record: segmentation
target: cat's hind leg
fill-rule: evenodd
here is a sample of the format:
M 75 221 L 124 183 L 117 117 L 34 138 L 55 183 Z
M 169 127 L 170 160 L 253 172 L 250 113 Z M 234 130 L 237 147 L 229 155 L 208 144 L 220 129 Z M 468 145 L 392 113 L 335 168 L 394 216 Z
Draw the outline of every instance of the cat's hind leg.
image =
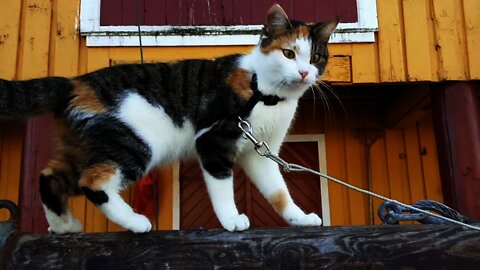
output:
M 69 179 L 69 171 L 60 171 L 53 167 L 48 167 L 42 171 L 40 177 L 40 193 L 49 227 L 49 231 L 60 234 L 65 233 L 82 232 L 82 224 L 75 218 L 73 216 L 67 202 L 68 196 L 77 195 L 81 193 L 76 184 L 78 178 L 73 180 Z
M 80 186 L 85 196 L 101 210 L 105 214 L 108 219 L 122 227 L 136 233 L 142 233 L 150 231 L 152 226 L 148 218 L 143 215 L 137 214 L 133 210 L 122 198 L 119 193 L 121 189 L 126 185 L 123 183 L 124 177 L 119 167 L 116 163 L 110 161 L 106 161 L 89 165 L 82 173 L 80 181 Z

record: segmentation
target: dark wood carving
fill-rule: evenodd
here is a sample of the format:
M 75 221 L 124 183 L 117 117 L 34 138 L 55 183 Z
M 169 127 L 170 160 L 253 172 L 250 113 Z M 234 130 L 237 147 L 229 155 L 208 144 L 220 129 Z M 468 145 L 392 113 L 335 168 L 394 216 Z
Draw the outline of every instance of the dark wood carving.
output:
M 438 269 L 480 269 L 480 232 L 456 226 L 436 225 L 402 225 L 397 226 L 337 227 L 258 229 L 232 233 L 222 230 L 161 231 L 141 235 L 125 232 L 119 233 L 54 235 L 21 235 L 9 240 L 9 247 L 3 258 L 2 269 L 172 269 Z

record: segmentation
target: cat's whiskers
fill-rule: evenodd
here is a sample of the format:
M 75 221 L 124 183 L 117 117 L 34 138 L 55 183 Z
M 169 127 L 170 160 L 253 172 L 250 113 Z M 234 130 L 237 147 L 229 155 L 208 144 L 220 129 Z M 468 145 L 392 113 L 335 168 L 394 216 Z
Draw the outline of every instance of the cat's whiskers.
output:
M 313 85 L 312 86 L 312 90 L 320 95 L 320 99 L 322 102 L 325 114 L 325 119 L 324 119 L 326 123 L 330 121 L 330 122 L 334 120 L 334 114 L 329 102 L 328 98 L 325 94 L 319 87 L 319 86 L 315 84 Z
M 343 110 L 346 115 L 347 111 L 340 98 L 333 88 L 329 85 L 323 81 L 321 80 L 316 81 L 319 83 L 331 93 L 339 103 Z

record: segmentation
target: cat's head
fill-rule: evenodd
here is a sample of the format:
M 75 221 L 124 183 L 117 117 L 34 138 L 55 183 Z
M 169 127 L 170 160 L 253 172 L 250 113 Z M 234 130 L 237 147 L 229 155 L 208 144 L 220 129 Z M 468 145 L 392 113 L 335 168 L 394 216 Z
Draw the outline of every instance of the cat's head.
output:
M 283 9 L 277 3 L 270 8 L 267 17 L 267 22 L 262 31 L 261 38 L 256 50 L 256 55 L 260 58 L 255 65 L 258 75 L 265 84 L 262 90 L 268 94 L 274 94 L 286 97 L 298 97 L 302 95 L 304 91 L 314 84 L 324 72 L 328 58 L 327 44 L 329 39 L 339 22 L 338 18 L 325 23 L 308 24 L 298 21 L 289 20 Z

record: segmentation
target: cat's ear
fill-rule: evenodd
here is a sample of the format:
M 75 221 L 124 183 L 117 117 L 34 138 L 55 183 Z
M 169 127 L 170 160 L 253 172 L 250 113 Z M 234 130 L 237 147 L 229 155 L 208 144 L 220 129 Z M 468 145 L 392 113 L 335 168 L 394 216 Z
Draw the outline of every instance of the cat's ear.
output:
M 329 38 L 336 28 L 339 22 L 339 17 L 336 17 L 336 18 L 332 20 L 325 23 L 320 23 L 315 25 L 313 29 L 313 31 L 318 39 L 323 42 L 328 42 Z
M 267 22 L 266 27 L 269 35 L 275 35 L 283 33 L 291 29 L 291 25 L 287 15 L 280 5 L 276 4 L 274 4 L 269 10 L 267 16 Z

